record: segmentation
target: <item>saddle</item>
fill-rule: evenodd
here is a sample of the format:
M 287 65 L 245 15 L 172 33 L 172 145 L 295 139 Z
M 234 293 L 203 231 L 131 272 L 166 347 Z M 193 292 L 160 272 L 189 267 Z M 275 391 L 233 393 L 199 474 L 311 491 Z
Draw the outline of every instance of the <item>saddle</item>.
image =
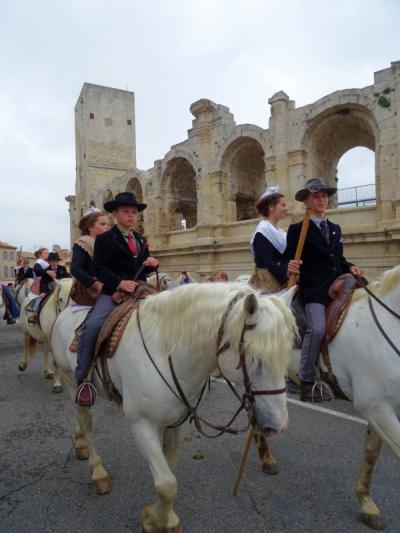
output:
M 108 365 L 107 360 L 113 357 L 115 353 L 130 318 L 139 305 L 139 301 L 159 292 L 156 288 L 143 282 L 140 282 L 133 295 L 126 297 L 123 302 L 116 306 L 107 318 L 101 329 L 96 343 L 95 352 L 95 361 L 100 363 L 101 371 L 101 375 L 98 368 L 97 369 L 100 379 L 102 380 L 104 389 L 109 399 L 122 404 L 122 397 L 112 382 L 108 369 Z M 76 329 L 74 338 L 69 348 L 70 351 L 76 352 L 78 346 L 79 338 L 82 333 L 87 317 L 80 326 Z
M 53 291 L 50 291 L 42 298 L 39 307 L 38 312 L 38 316 L 39 316 L 45 304 L 49 298 Z M 32 313 L 34 312 L 33 305 L 37 298 L 33 298 L 33 299 L 29 301 L 25 307 L 25 312 Z
M 338 333 L 346 316 L 354 290 L 361 286 L 353 276 L 352 274 L 343 274 L 334 281 L 330 287 L 328 293 L 332 301 L 327 307 L 326 312 L 326 333 L 321 347 L 326 347 Z M 304 307 L 300 300 L 297 292 L 291 304 L 291 309 L 295 317 L 299 335 L 298 343 L 301 347 L 307 327 L 307 321 Z

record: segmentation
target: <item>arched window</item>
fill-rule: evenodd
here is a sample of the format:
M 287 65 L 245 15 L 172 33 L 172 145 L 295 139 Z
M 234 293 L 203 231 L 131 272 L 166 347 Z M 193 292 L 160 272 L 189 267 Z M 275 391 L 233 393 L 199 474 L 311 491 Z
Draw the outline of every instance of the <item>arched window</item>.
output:
M 254 139 L 247 137 L 242 137 L 233 141 L 224 154 L 222 161 L 222 169 L 228 173 L 229 179 L 231 186 L 232 199 L 236 204 L 236 221 L 252 219 L 258 217 L 255 207 L 255 203 L 265 189 L 265 173 L 264 152 L 262 146 Z
M 308 177 L 319 176 L 325 178 L 329 185 L 340 189 L 352 186 L 349 181 L 343 181 L 344 177 L 339 174 L 339 162 L 344 155 L 354 148 L 363 148 L 373 152 L 376 148 L 375 126 L 374 121 L 369 111 L 361 106 L 337 107 L 330 109 L 313 119 L 307 136 L 308 154 Z M 375 170 L 372 175 L 366 176 L 363 185 L 368 185 L 375 182 Z M 330 202 L 330 207 L 336 207 L 338 203 L 338 195 L 334 195 Z M 339 194 L 342 202 L 342 193 Z
M 168 162 L 163 178 L 163 189 L 166 196 L 165 200 L 166 206 L 167 226 L 169 230 L 181 230 L 194 227 L 197 223 L 197 203 L 196 174 L 194 168 L 188 160 L 177 156 Z
M 372 150 L 362 147 L 356 147 L 346 152 L 339 161 L 337 168 L 338 207 L 344 207 L 363 206 L 376 204 L 375 169 L 375 154 Z

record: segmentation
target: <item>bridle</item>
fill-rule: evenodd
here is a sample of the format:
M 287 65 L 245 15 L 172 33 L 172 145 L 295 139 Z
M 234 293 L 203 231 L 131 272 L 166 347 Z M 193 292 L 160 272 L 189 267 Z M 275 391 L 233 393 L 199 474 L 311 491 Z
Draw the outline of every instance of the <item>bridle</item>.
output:
M 363 289 L 367 292 L 368 296 L 368 302 L 371 314 L 375 323 L 378 328 L 380 332 L 387 342 L 400 358 L 400 352 L 399 348 L 395 345 L 388 335 L 379 321 L 373 306 L 373 299 L 381 305 L 385 309 L 391 314 L 395 317 L 400 320 L 400 314 L 397 313 L 383 302 L 383 301 L 370 290 L 362 278 L 357 277 L 357 279 L 361 285 Z
M 172 359 L 172 354 L 168 354 L 168 361 L 171 374 L 176 390 L 170 384 L 160 370 L 150 353 L 146 345 L 141 328 L 140 315 L 138 306 L 136 317 L 139 331 L 144 348 L 151 362 L 163 381 L 176 398 L 184 404 L 188 411 L 184 419 L 169 427 L 174 428 L 180 426 L 190 417 L 190 422 L 194 422 L 197 429 L 203 436 L 210 438 L 215 438 L 225 433 L 236 434 L 246 432 L 251 424 L 255 426 L 255 417 L 254 412 L 255 396 L 260 395 L 276 395 L 286 393 L 286 386 L 280 389 L 262 390 L 253 390 L 247 368 L 244 341 L 245 332 L 255 328 L 256 324 L 248 324 L 244 323 L 241 334 L 239 344 L 239 361 L 237 367 L 242 369 L 243 377 L 243 382 L 245 390 L 242 396 L 240 396 L 233 385 L 223 374 L 218 365 L 218 368 L 226 381 L 229 387 L 240 403 L 238 408 L 227 424 L 223 425 L 216 425 L 209 422 L 199 415 L 197 411 L 204 393 L 208 380 L 206 380 L 201 389 L 200 393 L 194 406 L 190 404 L 180 384 L 175 371 Z M 237 302 L 245 296 L 245 292 L 239 291 L 229 302 L 222 316 L 220 325 L 218 330 L 216 346 L 216 356 L 217 358 L 231 346 L 230 340 L 221 345 L 224 334 L 224 330 L 227 317 Z M 246 428 L 242 429 L 235 429 L 230 426 L 243 409 L 249 414 L 249 422 Z M 217 434 L 211 435 L 203 430 L 202 425 L 203 424 L 217 431 Z

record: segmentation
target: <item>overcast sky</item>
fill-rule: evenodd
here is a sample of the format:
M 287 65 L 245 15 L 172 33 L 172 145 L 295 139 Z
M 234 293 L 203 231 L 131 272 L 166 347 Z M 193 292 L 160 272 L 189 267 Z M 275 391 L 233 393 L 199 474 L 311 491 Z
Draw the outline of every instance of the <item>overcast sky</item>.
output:
M 55 244 L 69 246 L 69 220 L 65 195 L 74 194 L 75 180 L 74 108 L 83 83 L 88 82 L 134 91 L 136 95 L 137 162 L 139 168 L 146 169 L 167 152 L 172 144 L 183 141 L 191 124 L 190 104 L 200 98 L 209 98 L 230 108 L 237 123 L 254 123 L 266 129 L 269 115 L 268 97 L 282 88 L 298 106 L 309 104 L 335 90 L 372 85 L 374 71 L 388 68 L 391 61 L 400 60 L 400 2 L 396 0 L 284 0 L 278 1 L 262 0 L 0 0 L 0 154 L 1 158 L 0 239 L 32 251 L 34 246 Z M 359 153 L 345 155 L 339 166 L 340 176 L 345 176 L 340 186 L 373 182 L 373 154 L 369 157 L 366 149 L 359 149 Z

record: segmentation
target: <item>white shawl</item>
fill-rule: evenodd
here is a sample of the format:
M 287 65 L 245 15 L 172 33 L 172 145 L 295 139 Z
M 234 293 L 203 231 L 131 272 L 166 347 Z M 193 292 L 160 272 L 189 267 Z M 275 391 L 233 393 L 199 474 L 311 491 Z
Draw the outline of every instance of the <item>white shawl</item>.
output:
M 257 226 L 253 234 L 252 238 L 250 242 L 250 250 L 253 257 L 255 257 L 253 244 L 256 233 L 261 233 L 281 254 L 285 251 L 286 247 L 286 237 L 287 233 L 283 230 L 277 227 L 276 227 L 267 220 L 261 220 Z

